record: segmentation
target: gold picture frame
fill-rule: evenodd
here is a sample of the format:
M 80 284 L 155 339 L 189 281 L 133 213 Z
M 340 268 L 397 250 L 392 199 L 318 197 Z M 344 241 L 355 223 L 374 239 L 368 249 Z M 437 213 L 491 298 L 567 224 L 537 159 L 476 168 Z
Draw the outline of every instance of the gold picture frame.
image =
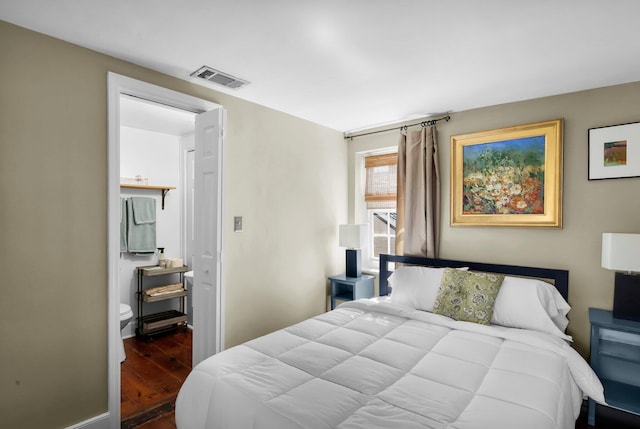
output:
M 451 136 L 450 145 L 451 162 L 450 171 L 451 186 L 450 199 L 450 226 L 533 227 L 562 228 L 562 119 L 547 121 Z

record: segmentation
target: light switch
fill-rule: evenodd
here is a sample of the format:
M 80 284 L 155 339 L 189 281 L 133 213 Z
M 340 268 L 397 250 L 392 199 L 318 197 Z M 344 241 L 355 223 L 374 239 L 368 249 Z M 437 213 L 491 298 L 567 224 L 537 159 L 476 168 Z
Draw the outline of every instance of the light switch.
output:
M 234 232 L 242 232 L 243 230 L 242 220 L 242 216 L 235 216 L 234 219 Z

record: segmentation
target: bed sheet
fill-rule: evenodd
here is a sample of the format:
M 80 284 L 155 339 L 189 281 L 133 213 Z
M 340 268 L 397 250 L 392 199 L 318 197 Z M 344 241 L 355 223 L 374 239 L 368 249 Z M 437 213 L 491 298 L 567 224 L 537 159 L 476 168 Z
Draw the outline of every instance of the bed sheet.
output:
M 569 429 L 574 427 L 585 394 L 603 403 L 602 385 L 587 363 L 564 341 L 551 335 L 525 330 L 454 321 L 445 317 L 386 302 L 360 300 L 343 304 L 337 309 L 232 348 L 209 358 L 192 370 L 179 393 L 176 403 L 176 422 L 179 429 L 221 429 L 384 428 L 472 429 L 501 428 Z

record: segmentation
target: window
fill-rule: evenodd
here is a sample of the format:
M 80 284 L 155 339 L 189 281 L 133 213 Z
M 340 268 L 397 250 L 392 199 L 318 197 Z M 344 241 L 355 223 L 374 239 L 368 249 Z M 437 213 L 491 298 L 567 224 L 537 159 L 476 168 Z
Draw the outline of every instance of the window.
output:
M 378 155 L 365 156 L 366 183 L 364 196 L 368 213 L 370 258 L 378 260 L 380 253 L 395 254 L 396 206 L 397 178 L 397 152 Z
M 378 259 L 381 253 L 395 254 L 395 241 L 396 211 L 394 207 L 393 209 L 368 209 L 369 219 L 371 243 L 372 255 L 373 259 Z

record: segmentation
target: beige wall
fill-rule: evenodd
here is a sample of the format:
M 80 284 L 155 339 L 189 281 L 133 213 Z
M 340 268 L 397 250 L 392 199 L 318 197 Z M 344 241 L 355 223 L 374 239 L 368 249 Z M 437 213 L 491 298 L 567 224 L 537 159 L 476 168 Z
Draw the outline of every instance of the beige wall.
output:
M 640 83 L 629 84 L 454 113 L 450 122 L 438 124 L 443 199 L 442 210 L 443 223 L 440 256 L 444 258 L 565 269 L 569 270 L 570 286 L 569 302 L 572 307 L 568 331 L 574 337 L 575 347 L 584 357 L 588 355 L 590 326 L 588 320 L 588 307 L 610 309 L 612 305 L 614 273 L 600 267 L 601 232 L 640 232 L 638 216 L 640 212 L 640 178 L 588 181 L 587 170 L 588 128 L 632 122 L 640 120 Z M 454 227 L 449 226 L 450 154 L 449 146 L 451 135 L 541 121 L 564 118 L 564 229 Z M 349 145 L 350 183 L 352 183 L 354 153 L 389 145 L 397 145 L 399 130 L 355 139 Z M 354 216 L 353 199 L 353 186 L 350 186 L 349 218 Z
M 107 412 L 107 71 L 111 71 L 223 104 L 228 113 L 224 186 L 224 280 L 226 287 L 226 343 L 228 347 L 325 311 L 326 277 L 342 270 L 343 253 L 337 245 L 337 225 L 347 218 L 347 147 L 340 133 L 245 101 L 8 24 L 0 21 L 0 196 L 0 259 L 2 263 L 0 311 L 0 426 L 25 428 L 64 427 Z M 244 216 L 244 233 L 232 233 L 232 218 L 237 215 Z

